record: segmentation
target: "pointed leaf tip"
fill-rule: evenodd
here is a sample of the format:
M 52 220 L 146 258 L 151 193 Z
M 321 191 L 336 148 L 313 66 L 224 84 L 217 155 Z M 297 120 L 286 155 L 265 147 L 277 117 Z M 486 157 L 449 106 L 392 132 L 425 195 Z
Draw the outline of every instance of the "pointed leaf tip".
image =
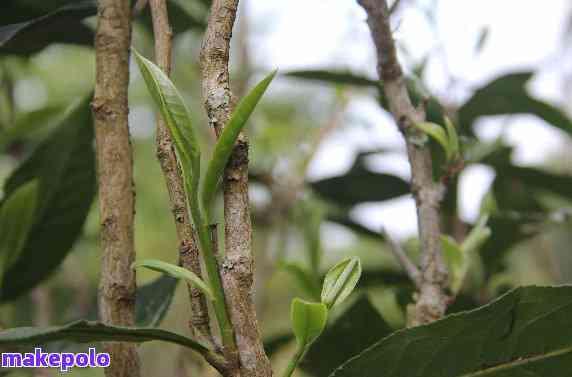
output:
M 202 206 L 205 213 L 207 222 L 210 221 L 209 214 L 219 182 L 220 182 L 236 141 L 240 133 L 257 105 L 277 73 L 275 69 L 262 80 L 240 101 L 227 124 L 225 126 L 215 146 L 212 159 L 209 162 L 202 186 L 201 192 Z

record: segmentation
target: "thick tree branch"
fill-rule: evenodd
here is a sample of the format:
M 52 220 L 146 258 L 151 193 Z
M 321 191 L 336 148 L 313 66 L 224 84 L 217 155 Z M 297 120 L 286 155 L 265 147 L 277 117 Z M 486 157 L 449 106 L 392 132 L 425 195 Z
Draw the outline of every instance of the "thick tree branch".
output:
M 251 249 L 251 222 L 249 210 L 248 187 L 248 141 L 245 135 L 240 135 L 226 169 L 223 186 L 224 196 L 225 238 L 225 256 L 220 270 L 228 308 L 235 334 L 240 363 L 238 371 L 231 374 L 252 377 L 272 375 L 271 367 L 262 345 L 252 293 L 254 265 Z M 203 41 L 200 59 L 202 75 L 202 91 L 208 117 L 217 135 L 229 119 L 234 103 L 230 88 L 228 67 L 230 43 L 239 0 L 214 0 Z
M 410 139 L 415 135 L 410 124 L 423 121 L 425 117 L 424 113 L 413 106 L 408 94 L 401 67 L 398 61 L 395 45 L 391 31 L 389 19 L 389 11 L 386 0 L 357 0 L 368 14 L 368 22 L 374 43 L 377 50 L 378 72 L 383 82 L 383 89 L 388 100 L 390 111 L 405 136 L 412 175 L 412 191 L 416 202 L 420 237 L 422 249 L 422 266 L 421 287 L 416 304 L 414 315 L 410 322 L 414 325 L 430 322 L 444 316 L 448 300 L 444 289 L 447 278 L 447 271 L 441 255 L 439 206 L 443 193 L 443 189 L 441 185 L 434 183 L 432 175 L 432 162 L 430 152 L 427 146 L 419 146 Z
M 195 232 L 188 212 L 183 180 L 169 131 L 163 120 L 158 114 L 156 139 L 157 155 L 165 178 L 179 242 L 179 261 L 180 265 L 194 272 L 198 276 L 202 276 L 198 244 Z M 166 74 L 170 76 L 172 49 L 172 33 L 169 21 L 166 0 L 148 0 L 151 11 L 155 41 L 155 58 L 158 65 Z M 190 326 L 194 335 L 202 340 L 213 344 L 207 305 L 204 295 L 196 288 L 187 283 L 192 311 Z
M 123 326 L 133 326 L 135 317 L 135 273 L 131 267 L 135 257 L 133 220 L 134 216 L 133 163 L 128 124 L 128 105 L 129 59 L 131 37 L 130 0 L 98 0 L 98 21 L 95 40 L 96 58 L 96 75 L 95 94 L 92 106 L 95 123 L 97 162 L 98 166 L 102 261 L 99 291 L 99 306 L 100 318 L 105 323 Z M 124 343 L 110 343 L 105 346 L 113 361 L 110 367 L 105 370 L 106 377 L 140 376 L 139 363 L 135 345 Z

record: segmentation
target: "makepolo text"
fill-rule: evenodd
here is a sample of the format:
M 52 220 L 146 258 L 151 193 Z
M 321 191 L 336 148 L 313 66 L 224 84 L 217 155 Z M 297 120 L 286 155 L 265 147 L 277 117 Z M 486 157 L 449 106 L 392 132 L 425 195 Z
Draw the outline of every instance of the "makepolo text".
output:
M 108 367 L 111 362 L 109 353 L 97 353 L 95 348 L 89 348 L 87 353 L 51 353 L 43 352 L 41 348 L 35 348 L 34 352 L 22 353 L 2 353 L 0 361 L 1 367 L 6 368 L 59 368 L 63 372 L 67 372 L 69 368 L 76 367 L 84 368 L 88 367 L 92 368 L 97 367 Z

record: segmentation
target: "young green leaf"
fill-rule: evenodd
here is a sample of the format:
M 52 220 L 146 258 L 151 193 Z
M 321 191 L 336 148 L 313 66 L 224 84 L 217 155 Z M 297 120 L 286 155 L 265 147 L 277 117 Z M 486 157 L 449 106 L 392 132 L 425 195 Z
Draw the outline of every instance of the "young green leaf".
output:
M 326 306 L 328 308 L 340 303 L 353 291 L 358 282 L 362 272 L 361 262 L 358 257 L 351 257 L 341 261 L 331 268 L 326 275 L 324 280 L 321 297 L 322 301 Z
M 459 153 L 460 148 L 459 143 L 459 139 L 457 131 L 455 126 L 450 120 L 448 117 L 445 117 L 445 123 L 448 139 L 448 144 L 450 148 L 451 152 L 451 158 L 455 158 Z
M 456 294 L 461 289 L 467 270 L 467 257 L 457 242 L 451 236 L 441 235 L 441 243 L 445 262 L 449 271 L 450 287 L 451 291 Z
M 29 232 L 34 222 L 34 215 L 37 207 L 38 191 L 38 180 L 33 180 L 21 186 L 17 189 L 5 200 L 0 209 L 0 283 L 4 273 L 14 262 L 24 247 Z
M 446 151 L 447 160 L 450 160 L 452 156 L 452 150 L 449 144 L 449 139 L 443 127 L 431 122 L 422 122 L 420 123 L 414 123 L 414 125 L 424 133 L 435 139 L 442 147 Z
M 291 318 L 293 329 L 293 331 L 300 349 L 304 349 L 314 341 L 323 331 L 327 323 L 328 309 L 323 303 L 312 303 L 296 298 L 292 301 L 291 308 Z
M 175 86 L 164 72 L 156 65 L 139 54 L 137 51 L 133 50 L 134 55 L 149 92 L 154 100 L 170 132 L 175 145 L 175 148 L 181 164 L 187 188 L 187 194 L 191 202 L 195 196 L 192 193 L 197 191 L 200 175 L 200 146 L 193 129 L 190 117 L 190 113 L 182 97 Z M 191 207 L 195 207 L 192 202 Z
M 201 193 L 202 205 L 205 212 L 207 221 L 210 220 L 208 213 L 216 192 L 218 184 L 222 177 L 226 165 L 231 154 L 239 134 L 245 125 L 253 111 L 278 71 L 275 70 L 267 76 L 259 83 L 255 86 L 247 96 L 239 102 L 229 121 L 225 126 L 215 146 L 212 158 L 209 163 L 202 186 Z
M 210 300 L 214 301 L 215 297 L 210 287 L 200 278 L 191 271 L 176 265 L 157 260 L 146 259 L 134 263 L 133 268 L 144 267 L 149 269 L 167 274 L 175 278 L 187 280 L 201 290 Z

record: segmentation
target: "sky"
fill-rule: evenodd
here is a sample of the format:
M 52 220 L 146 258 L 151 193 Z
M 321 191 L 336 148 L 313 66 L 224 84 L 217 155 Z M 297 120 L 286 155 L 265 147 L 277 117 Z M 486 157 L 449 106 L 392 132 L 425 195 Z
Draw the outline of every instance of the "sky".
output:
M 402 61 L 409 64 L 419 61 L 429 53 L 432 57 L 427 68 L 427 86 L 439 97 L 454 103 L 462 103 L 474 89 L 500 74 L 517 70 L 534 70 L 538 72 L 528 88 L 534 95 L 560 105 L 567 104 L 562 85 L 563 68 L 557 62 L 562 50 L 562 34 L 569 16 L 569 1 L 495 0 L 417 0 L 421 7 L 412 6 L 412 0 L 402 0 L 400 11 L 393 20 L 394 35 L 402 51 L 407 51 L 407 55 L 400 54 Z M 375 78 L 375 56 L 364 12 L 355 0 L 267 0 L 261 1 L 243 0 L 242 12 L 247 14 L 252 32 L 250 54 L 255 66 L 263 71 L 277 67 L 281 70 L 326 68 L 349 69 Z M 317 179 L 343 173 L 351 165 L 355 151 L 382 147 L 395 149 L 398 153 L 369 160 L 370 166 L 377 171 L 390 172 L 409 178 L 409 168 L 403 152 L 403 141 L 390 119 L 368 95 L 356 95 L 351 102 L 344 119 L 348 124 L 325 140 L 310 167 L 307 178 Z M 479 121 L 477 132 L 484 140 L 493 140 L 502 133 L 508 143 L 516 148 L 515 159 L 518 164 L 533 165 L 542 163 L 546 155 L 570 142 L 568 137 L 531 116 L 515 116 L 508 122 L 502 117 L 490 117 Z M 412 198 L 400 198 L 386 203 L 370 203 L 358 206 L 352 214 L 356 220 L 373 229 L 383 227 L 401 239 L 416 233 L 415 207 Z M 481 200 L 494 177 L 490 168 L 476 165 L 468 168 L 461 176 L 462 197 L 460 203 L 461 218 L 470 221 L 476 218 Z M 488 29 L 487 41 L 480 53 L 475 53 L 475 45 L 484 29 Z M 351 127 L 356 120 L 364 120 L 373 127 Z M 434 10 L 435 17 L 432 22 L 420 8 Z M 455 77 L 460 84 L 450 87 L 448 77 Z

